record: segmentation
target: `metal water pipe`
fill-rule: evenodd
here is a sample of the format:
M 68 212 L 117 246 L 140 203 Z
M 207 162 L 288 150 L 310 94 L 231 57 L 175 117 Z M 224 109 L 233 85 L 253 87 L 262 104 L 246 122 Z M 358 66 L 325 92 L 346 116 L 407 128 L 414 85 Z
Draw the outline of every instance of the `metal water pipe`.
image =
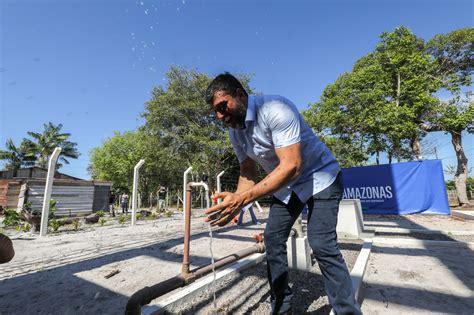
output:
M 192 167 L 188 167 L 188 169 L 184 172 L 183 177 L 183 200 L 182 198 L 183 204 L 183 219 L 185 215 L 184 213 L 184 209 L 186 205 L 186 193 L 187 181 L 187 177 L 188 173 L 192 170 Z
M 136 217 L 138 194 L 137 195 L 138 190 L 138 186 L 139 170 L 144 163 L 145 163 L 145 159 L 142 159 L 135 165 L 134 170 L 133 186 L 132 195 L 132 218 L 131 225 L 134 226 L 136 222 Z
M 56 147 L 53 152 L 49 160 L 48 165 L 48 169 L 43 200 L 42 212 L 41 221 L 40 232 L 40 236 L 46 236 L 47 232 L 49 211 L 50 209 L 50 201 L 51 197 L 55 171 L 56 169 L 56 164 L 59 156 L 61 152 L 62 148 Z
M 213 268 L 212 264 L 210 264 L 190 270 L 189 251 L 190 241 L 192 186 L 203 186 L 206 188 L 206 184 L 202 182 L 198 183 L 192 182 L 186 185 L 186 200 L 184 212 L 185 218 L 184 249 L 182 271 L 176 276 L 154 285 L 150 287 L 147 286 L 132 294 L 127 303 L 125 313 L 127 315 L 137 315 L 141 314 L 141 307 L 149 303 L 155 299 L 180 287 L 185 286 L 206 275 L 212 272 Z M 215 261 L 214 268 L 216 270 L 255 253 L 265 253 L 265 248 L 262 237 L 256 237 L 257 243 L 232 254 Z

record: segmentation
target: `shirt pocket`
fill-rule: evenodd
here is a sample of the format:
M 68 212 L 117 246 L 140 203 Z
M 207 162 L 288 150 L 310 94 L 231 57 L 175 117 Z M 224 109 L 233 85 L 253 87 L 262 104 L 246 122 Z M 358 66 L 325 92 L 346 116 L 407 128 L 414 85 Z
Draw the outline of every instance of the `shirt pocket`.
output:
M 264 158 L 269 150 L 268 145 L 266 145 L 264 141 L 257 136 L 252 136 L 251 138 L 252 150 L 254 155 L 260 158 Z

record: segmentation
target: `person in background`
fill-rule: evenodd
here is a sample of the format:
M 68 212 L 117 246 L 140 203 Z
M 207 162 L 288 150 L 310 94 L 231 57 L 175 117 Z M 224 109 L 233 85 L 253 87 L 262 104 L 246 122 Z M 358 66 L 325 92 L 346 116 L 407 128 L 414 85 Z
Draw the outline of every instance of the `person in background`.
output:
M 128 214 L 129 200 L 129 195 L 125 192 L 120 196 L 120 200 L 122 209 L 122 213 L 124 214 Z
M 161 186 L 159 190 L 158 191 L 158 211 L 161 212 L 165 210 L 165 205 L 166 195 L 167 193 L 165 187 Z
M 115 204 L 116 196 L 112 193 L 110 193 L 109 198 L 109 211 L 111 216 L 114 217 L 115 217 Z

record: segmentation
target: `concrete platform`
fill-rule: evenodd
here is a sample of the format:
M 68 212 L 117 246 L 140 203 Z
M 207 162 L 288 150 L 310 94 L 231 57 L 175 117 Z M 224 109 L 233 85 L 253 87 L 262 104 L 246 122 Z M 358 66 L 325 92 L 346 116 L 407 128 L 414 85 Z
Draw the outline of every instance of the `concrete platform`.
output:
M 451 213 L 452 216 L 468 220 L 474 220 L 474 211 L 470 210 L 452 210 Z
M 432 241 L 386 238 L 375 237 L 361 293 L 361 307 L 364 314 L 425 314 L 429 313 L 454 314 L 471 314 L 474 309 L 474 300 L 473 296 L 474 286 L 474 257 L 473 253 L 474 243 Z

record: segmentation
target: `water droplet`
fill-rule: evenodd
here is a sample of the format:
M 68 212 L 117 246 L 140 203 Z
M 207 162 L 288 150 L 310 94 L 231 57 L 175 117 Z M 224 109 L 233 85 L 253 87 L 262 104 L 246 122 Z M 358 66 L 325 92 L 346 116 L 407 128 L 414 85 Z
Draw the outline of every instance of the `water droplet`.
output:
M 144 3 L 143 0 L 142 2 L 141 0 L 140 5 L 142 5 L 143 7 Z
M 150 29 L 153 30 L 154 29 L 153 26 L 150 26 Z
M 185 4 L 185 0 L 182 1 L 183 5 Z
M 149 14 L 148 13 L 148 9 L 144 10 L 145 15 Z
M 135 47 L 130 48 L 133 50 L 131 51 L 135 51 Z
M 132 31 L 131 36 L 134 36 L 136 34 L 134 33 Z
M 179 7 L 177 7 L 177 11 L 180 11 Z

